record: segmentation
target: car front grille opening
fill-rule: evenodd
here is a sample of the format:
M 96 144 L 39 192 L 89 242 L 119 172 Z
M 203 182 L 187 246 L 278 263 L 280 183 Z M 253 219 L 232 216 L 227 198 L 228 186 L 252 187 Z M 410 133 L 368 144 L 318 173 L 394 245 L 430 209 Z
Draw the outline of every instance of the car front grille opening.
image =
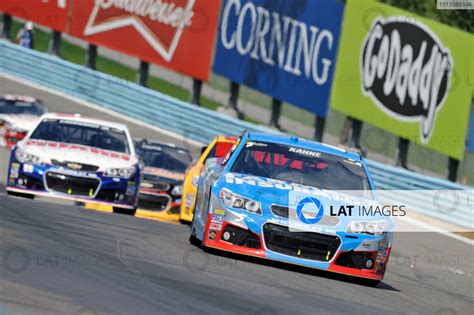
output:
M 221 239 L 234 245 L 246 247 L 256 249 L 261 249 L 260 239 L 257 235 L 248 230 L 243 229 L 232 225 L 227 225 L 224 230 L 221 236 Z
M 310 260 L 321 261 L 330 261 L 334 256 L 341 242 L 340 238 L 335 235 L 329 235 L 311 232 L 290 232 L 288 227 L 268 223 L 263 226 L 263 228 L 265 243 L 268 249 L 275 252 L 286 255 Z
M 46 183 L 49 190 L 69 195 L 81 196 L 92 197 L 94 196 L 100 184 L 99 179 L 95 178 L 78 177 L 74 176 L 66 175 L 53 172 L 47 172 L 46 175 Z
M 289 219 L 289 208 L 285 206 L 276 205 L 272 205 L 271 208 L 272 213 L 277 216 Z M 317 223 L 317 225 L 330 226 L 335 226 L 339 224 L 340 220 L 341 219 L 331 216 L 323 216 L 321 220 Z M 302 212 L 306 213 L 305 211 Z M 309 216 L 311 215 L 310 213 Z
M 143 194 L 139 194 L 138 208 L 145 210 L 153 211 L 157 211 L 157 212 L 165 210 L 168 206 L 171 200 L 171 198 L 167 195 L 159 195 Z
M 180 212 L 180 206 L 175 206 L 171 207 L 171 208 L 169 212 L 172 214 L 179 214 Z
M 40 180 L 33 177 L 28 176 L 24 175 L 20 175 L 16 181 L 16 183 L 22 186 L 24 186 L 28 189 L 35 190 L 44 190 L 44 186 L 43 181 Z
M 346 267 L 353 268 L 361 270 L 364 269 L 368 270 L 374 268 L 374 256 L 373 252 L 363 252 L 347 251 L 349 252 L 344 252 L 339 255 L 335 261 L 335 265 Z

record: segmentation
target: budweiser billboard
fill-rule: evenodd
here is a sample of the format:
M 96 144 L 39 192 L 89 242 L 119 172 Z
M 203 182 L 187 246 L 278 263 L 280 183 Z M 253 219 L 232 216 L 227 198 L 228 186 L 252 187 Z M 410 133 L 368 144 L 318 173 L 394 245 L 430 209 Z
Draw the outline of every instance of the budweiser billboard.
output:
M 162 65 L 181 73 L 203 80 L 208 80 L 215 34 L 217 26 L 219 6 L 219 0 L 75 0 L 73 6 L 68 33 L 99 46 L 104 46 L 131 55 L 148 62 Z
M 71 0 L 51 0 L 47 1 L 43 0 L 0 0 L 0 11 L 4 12 L 16 17 L 31 21 L 35 23 L 40 24 L 58 31 L 64 31 L 66 28 L 68 17 L 68 12 L 71 4 Z

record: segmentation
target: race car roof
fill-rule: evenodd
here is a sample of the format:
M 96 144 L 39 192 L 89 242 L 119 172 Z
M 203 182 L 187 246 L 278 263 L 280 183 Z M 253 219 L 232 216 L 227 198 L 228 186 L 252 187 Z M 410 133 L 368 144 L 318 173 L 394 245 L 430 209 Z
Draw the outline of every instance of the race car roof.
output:
M 140 139 L 135 139 L 136 145 L 138 147 L 139 147 L 144 144 L 146 145 L 155 146 L 166 147 L 178 149 L 186 151 L 190 151 L 186 148 L 177 146 L 175 144 L 171 143 L 163 142 L 158 140 Z
M 11 95 L 7 94 L 7 95 L 0 96 L 0 100 L 1 99 L 8 101 L 19 101 L 27 103 L 33 103 L 39 101 L 39 99 L 35 98 L 36 97 L 17 95 Z
M 127 126 L 123 124 L 106 121 L 89 117 L 86 117 L 79 114 L 73 114 L 53 113 L 47 113 L 49 114 L 44 114 L 41 118 L 41 120 L 46 119 L 62 119 L 74 121 L 86 122 L 95 124 L 111 128 L 125 131 L 129 129 Z
M 248 135 L 248 139 L 254 141 L 268 142 L 287 145 L 305 149 L 316 150 L 322 152 L 355 160 L 363 160 L 360 154 L 352 151 L 327 144 L 306 140 L 295 136 L 285 135 L 275 135 L 259 133 L 249 132 Z

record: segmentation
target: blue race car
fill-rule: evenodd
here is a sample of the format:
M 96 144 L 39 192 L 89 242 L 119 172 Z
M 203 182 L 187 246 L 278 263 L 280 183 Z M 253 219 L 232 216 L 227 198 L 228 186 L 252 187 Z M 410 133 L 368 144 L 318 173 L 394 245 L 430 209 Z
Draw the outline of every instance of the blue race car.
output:
M 135 148 L 128 129 L 125 125 L 69 114 L 45 114 L 41 118 L 34 129 L 28 133 L 26 137 L 15 146 L 11 153 L 6 191 L 10 195 L 31 198 L 38 196 L 44 196 L 71 200 L 76 202 L 100 204 L 113 207 L 114 212 L 134 213 L 137 205 L 138 195 L 141 180 L 142 166 L 138 157 L 135 152 Z
M 363 159 L 358 153 L 323 144 L 288 136 L 278 136 L 245 132 L 224 160 L 207 169 L 200 177 L 196 199 L 196 209 L 191 228 L 190 242 L 206 247 L 273 260 L 365 278 L 375 284 L 383 279 L 391 248 L 393 233 L 388 231 L 391 218 L 344 216 L 339 213 L 329 213 L 329 207 L 323 208 L 316 196 L 325 196 L 331 200 L 356 200 L 360 203 L 373 197 L 374 184 Z M 292 229 L 295 220 L 305 224 L 314 225 L 317 229 L 309 230 Z M 298 202 L 292 199 L 303 191 L 309 196 Z M 347 192 L 361 192 L 356 197 L 343 194 Z M 316 208 L 310 206 L 305 209 L 308 200 L 316 204 Z

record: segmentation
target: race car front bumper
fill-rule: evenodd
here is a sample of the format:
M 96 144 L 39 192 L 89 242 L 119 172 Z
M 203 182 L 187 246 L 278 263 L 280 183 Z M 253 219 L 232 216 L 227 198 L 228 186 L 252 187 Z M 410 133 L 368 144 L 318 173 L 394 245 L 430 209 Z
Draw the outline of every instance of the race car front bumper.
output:
M 41 166 L 16 162 L 10 164 L 6 191 L 10 192 L 38 196 L 50 197 L 86 203 L 90 202 L 125 209 L 134 209 L 136 204 L 136 198 L 138 187 L 135 179 L 131 180 L 127 179 L 105 177 L 101 172 L 84 172 L 67 169 L 50 165 Z
M 207 218 L 203 238 L 204 246 L 235 253 L 279 261 L 292 264 L 375 280 L 382 280 L 384 275 L 390 252 L 389 243 L 386 236 L 379 237 L 341 233 L 328 234 L 309 232 L 292 232 L 284 220 L 279 219 L 265 218 L 260 215 L 245 213 L 221 207 L 212 211 Z
M 179 222 L 180 219 L 179 214 L 179 210 L 181 206 L 181 199 L 175 199 L 166 191 L 162 191 L 151 189 L 147 189 L 141 188 L 139 191 L 139 195 L 138 208 L 135 215 L 137 217 L 152 219 L 169 222 Z

